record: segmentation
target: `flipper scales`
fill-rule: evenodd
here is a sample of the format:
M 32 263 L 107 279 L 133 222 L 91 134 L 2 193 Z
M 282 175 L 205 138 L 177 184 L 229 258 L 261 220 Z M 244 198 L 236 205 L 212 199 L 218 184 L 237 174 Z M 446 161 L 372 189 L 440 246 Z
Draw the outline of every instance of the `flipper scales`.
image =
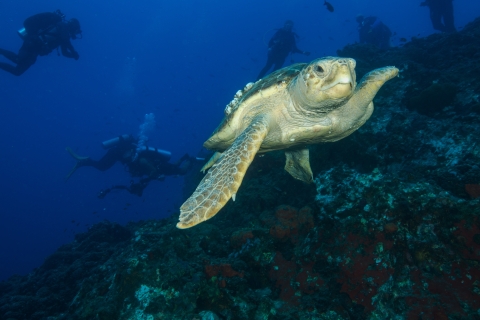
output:
M 226 150 L 210 169 L 190 198 L 187 199 L 180 209 L 180 215 L 177 227 L 181 229 L 189 228 L 194 226 L 213 217 L 228 201 L 231 197 L 235 195 L 241 184 L 247 170 L 254 158 L 268 132 L 268 123 L 264 116 L 253 121 L 238 137 L 234 142 L 231 147 Z

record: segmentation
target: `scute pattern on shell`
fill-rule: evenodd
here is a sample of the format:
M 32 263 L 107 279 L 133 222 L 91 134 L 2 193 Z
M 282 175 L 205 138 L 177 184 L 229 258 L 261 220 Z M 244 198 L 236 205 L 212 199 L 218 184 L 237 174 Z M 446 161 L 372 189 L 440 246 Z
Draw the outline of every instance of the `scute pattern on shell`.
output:
M 229 116 L 233 112 L 245 101 L 251 96 L 264 89 L 281 82 L 285 83 L 289 83 L 307 64 L 303 63 L 298 63 L 290 66 L 276 71 L 272 73 L 265 78 L 261 79 L 254 83 L 251 82 L 246 85 L 243 90 L 238 90 L 233 99 L 230 103 L 228 103 L 224 111 L 225 116 Z

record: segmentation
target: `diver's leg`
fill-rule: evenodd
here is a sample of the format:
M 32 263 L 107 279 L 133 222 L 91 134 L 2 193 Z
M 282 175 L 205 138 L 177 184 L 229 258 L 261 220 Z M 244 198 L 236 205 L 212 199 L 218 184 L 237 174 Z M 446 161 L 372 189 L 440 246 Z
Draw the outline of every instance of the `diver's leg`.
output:
M 185 175 L 192 167 L 194 160 L 195 159 L 191 157 L 187 154 L 186 154 L 177 162 L 176 169 L 177 173 L 175 174 L 181 175 Z
M 111 168 L 117 161 L 121 161 L 124 153 L 127 150 L 124 150 L 120 148 L 113 148 L 108 150 L 106 154 L 99 160 L 97 161 L 92 160 L 85 165 L 90 166 L 91 166 L 101 171 L 105 171 Z
M 0 49 L 0 54 L 2 55 L 9 60 L 15 63 L 18 63 L 18 55 L 15 53 L 14 52 L 3 49 Z
M 183 155 L 177 162 L 178 165 L 182 163 L 184 161 L 188 159 L 189 159 L 193 158 L 187 153 Z
M 21 75 L 27 70 L 28 70 L 33 63 L 26 61 L 27 62 L 23 62 L 19 63 L 15 66 L 5 63 L 0 63 L 0 68 L 11 73 L 12 74 L 16 76 L 20 76 Z
M 102 190 L 98 193 L 97 197 L 101 199 L 105 198 L 105 196 L 113 190 L 116 189 L 122 190 L 126 190 L 130 192 L 130 191 L 129 187 L 121 185 L 115 185 L 110 188 L 107 188 Z
M 275 60 L 274 65 L 272 72 L 273 72 L 281 68 L 282 68 L 283 65 L 286 57 L 280 57 Z
M 0 62 L 0 69 L 4 70 L 12 74 L 16 75 L 17 71 L 16 70 L 16 66 L 11 65 L 7 63 Z
M 433 28 L 436 30 L 444 32 L 445 30 L 445 26 L 442 24 L 441 19 L 441 13 L 436 10 L 431 10 L 430 13 L 430 17 L 432 24 Z
M 165 176 L 182 175 L 184 174 L 182 170 L 181 171 L 182 165 L 182 163 L 174 163 L 176 164 L 168 163 L 164 163 L 160 166 L 159 166 L 157 171 L 159 175 L 159 177 Z
M 0 54 L 2 55 L 9 60 L 15 63 L 16 65 L 18 62 L 18 55 L 14 52 L 3 49 L 0 49 Z M 19 75 L 19 73 L 16 66 L 10 65 L 12 64 L 5 63 L 1 62 L 3 63 L 0 63 L 0 69 L 4 70 L 10 73 L 15 75 Z
M 36 53 L 30 52 L 29 51 L 20 49 L 19 53 L 18 55 L 12 52 L 4 50 L 0 53 L 10 60 L 18 64 L 15 66 L 5 63 L 0 63 L 0 68 L 14 75 L 19 76 L 31 67 L 36 61 L 37 56 Z
M 384 31 L 381 35 L 380 38 L 380 46 L 378 46 L 382 49 L 388 49 L 390 46 L 390 35 Z
M 274 62 L 270 55 L 268 58 L 266 63 L 264 67 L 260 72 L 257 77 L 257 80 L 261 79 L 268 71 L 272 66 Z
M 451 1 L 447 1 L 449 2 L 445 4 L 445 6 L 443 14 L 443 20 L 445 27 L 445 31 L 448 32 L 455 32 L 456 30 L 454 23 L 454 19 L 453 4 Z
M 147 187 L 149 183 L 152 179 L 148 178 L 144 178 L 146 179 L 142 179 L 137 183 L 132 182 L 129 188 L 127 188 L 127 192 L 128 191 L 132 194 L 141 197 L 143 193 L 143 190 Z
M 94 160 L 89 157 L 84 157 L 76 155 L 71 149 L 67 147 L 66 149 L 69 153 L 77 162 L 70 172 L 69 172 L 65 178 L 67 181 L 71 176 L 77 169 L 81 167 L 88 166 L 93 167 L 101 171 L 105 171 L 112 167 L 119 158 L 118 151 L 116 148 L 108 150 L 108 152 L 98 161 Z M 121 153 L 120 156 L 121 158 Z
M 65 177 L 65 180 L 68 180 L 73 174 L 77 169 L 83 166 L 92 166 L 92 163 L 96 162 L 88 157 L 83 157 L 79 156 L 72 151 L 68 146 L 66 149 L 73 158 L 77 161 L 73 168 L 70 171 Z

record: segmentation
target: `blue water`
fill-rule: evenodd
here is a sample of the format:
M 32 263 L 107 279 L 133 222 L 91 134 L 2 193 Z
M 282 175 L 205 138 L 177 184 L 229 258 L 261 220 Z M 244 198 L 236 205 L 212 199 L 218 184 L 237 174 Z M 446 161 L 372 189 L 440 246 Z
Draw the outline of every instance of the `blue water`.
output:
M 91 1 L 54 1 L 12 0 L 0 2 L 0 47 L 16 52 L 21 45 L 21 40 L 16 33 L 25 18 L 36 13 L 60 9 L 70 18 L 79 18 L 83 32 L 83 39 L 72 41 L 81 58 L 77 61 L 57 56 L 56 50 L 46 57 L 39 57 L 36 64 L 19 78 L 0 71 L 1 208 L 0 213 L 0 281 L 14 274 L 27 274 L 60 246 L 73 240 L 75 233 L 86 231 L 88 226 L 104 219 L 124 224 L 133 221 L 166 217 L 177 211 L 181 201 L 183 178 L 168 177 L 165 181 L 151 183 L 141 198 L 122 192 L 113 192 L 103 199 L 95 197 L 99 191 L 114 184 L 128 184 L 131 179 L 120 164 L 105 173 L 89 168 L 80 168 L 67 183 L 63 178 L 75 163 L 65 150 L 68 145 L 79 154 L 99 158 L 104 154 L 100 142 L 124 133 L 137 134 L 146 113 L 155 113 L 157 126 L 150 134 L 150 145 L 172 151 L 174 161 L 187 152 L 193 155 L 200 151 L 202 144 L 222 118 L 224 108 L 236 91 L 255 79 L 266 60 L 266 44 L 276 28 L 280 28 L 287 19 L 295 20 L 294 31 L 301 36 L 296 46 L 313 54 L 309 57 L 295 54 L 294 62 L 304 62 L 323 56 L 336 54 L 336 50 L 357 40 L 355 16 L 360 13 L 379 16 L 396 34 L 391 43 L 399 45 L 399 37 L 426 36 L 435 32 L 431 26 L 427 8 L 419 6 L 420 1 L 350 0 L 330 1 L 335 8 L 335 13 L 328 12 L 321 1 L 304 0 L 290 1 L 254 0 L 232 1 Z M 456 25 L 459 29 L 478 15 L 480 8 L 479 0 L 454 1 Z

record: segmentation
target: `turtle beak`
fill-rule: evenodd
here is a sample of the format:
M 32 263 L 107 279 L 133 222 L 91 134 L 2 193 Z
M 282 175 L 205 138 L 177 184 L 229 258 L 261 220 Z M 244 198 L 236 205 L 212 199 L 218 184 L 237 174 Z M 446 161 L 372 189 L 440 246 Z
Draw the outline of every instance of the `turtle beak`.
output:
M 354 75 L 352 74 L 352 70 L 347 62 L 339 61 L 332 69 L 331 76 L 332 78 L 326 81 L 325 80 L 325 85 L 320 89 L 323 91 L 328 91 L 328 94 L 332 97 L 345 97 L 350 95 L 353 91 L 355 86 Z
M 322 88 L 321 91 L 325 91 L 330 89 L 338 85 L 347 85 L 346 87 L 350 88 L 350 90 L 353 90 L 353 82 L 351 76 L 343 75 L 337 79 L 329 85 Z

